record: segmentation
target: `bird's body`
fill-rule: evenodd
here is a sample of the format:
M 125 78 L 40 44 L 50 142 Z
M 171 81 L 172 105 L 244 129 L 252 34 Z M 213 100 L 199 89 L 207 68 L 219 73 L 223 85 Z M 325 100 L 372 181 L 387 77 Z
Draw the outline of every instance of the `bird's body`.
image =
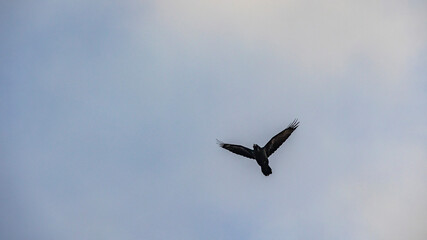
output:
M 262 173 L 266 176 L 271 175 L 272 171 L 269 165 L 268 157 L 283 144 L 291 134 L 298 126 L 299 122 L 295 119 L 287 128 L 272 138 L 270 140 L 264 147 L 261 147 L 256 144 L 253 145 L 253 150 L 250 149 L 243 146 L 223 143 L 219 141 L 219 145 L 223 148 L 228 150 L 234 153 L 244 156 L 248 158 L 255 159 L 258 164 L 261 168 Z
M 270 169 L 268 157 L 264 148 L 259 147 L 257 144 L 254 144 L 253 149 L 254 147 L 254 151 L 255 159 L 260 167 L 261 167 L 261 172 L 262 170 L 263 174 L 267 176 L 271 174 L 272 172 L 271 167 Z

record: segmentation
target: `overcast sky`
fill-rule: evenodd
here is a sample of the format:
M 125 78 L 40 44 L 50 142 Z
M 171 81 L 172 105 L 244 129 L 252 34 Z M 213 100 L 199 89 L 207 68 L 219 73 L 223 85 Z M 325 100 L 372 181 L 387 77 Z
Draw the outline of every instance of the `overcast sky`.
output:
M 420 0 L 350 0 L 344 1 L 286 0 L 282 1 L 258 0 L 181 0 L 114 1 L 88 0 L 57 1 L 51 0 L 31 1 L 21 0 L 0 2 L 0 239 L 66 240 L 83 239 L 263 239 L 378 240 L 427 240 L 427 3 Z M 266 178 L 256 163 L 219 148 L 215 139 L 250 147 L 255 143 L 262 145 L 296 118 L 300 119 L 300 126 L 282 147 L 269 158 L 274 173 Z

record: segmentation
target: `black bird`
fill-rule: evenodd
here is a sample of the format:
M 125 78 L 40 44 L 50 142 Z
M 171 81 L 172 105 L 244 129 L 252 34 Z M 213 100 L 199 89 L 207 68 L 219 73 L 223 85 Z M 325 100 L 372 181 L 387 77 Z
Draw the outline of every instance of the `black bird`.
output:
M 287 139 L 292 133 L 299 125 L 299 122 L 296 118 L 287 128 L 276 135 L 262 148 L 256 144 L 253 145 L 253 150 L 240 145 L 229 144 L 221 142 L 217 139 L 219 146 L 230 151 L 248 158 L 255 159 L 261 168 L 262 173 L 266 176 L 271 175 L 272 171 L 269 165 L 268 157 L 276 151 Z

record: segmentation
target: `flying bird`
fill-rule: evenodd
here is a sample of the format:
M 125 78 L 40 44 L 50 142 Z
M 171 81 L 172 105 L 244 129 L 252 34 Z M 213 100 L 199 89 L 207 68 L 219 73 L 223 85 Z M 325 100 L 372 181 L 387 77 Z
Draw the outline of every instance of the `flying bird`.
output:
M 272 169 L 270 168 L 269 163 L 268 157 L 276 151 L 288 138 L 292 133 L 299 125 L 299 122 L 296 118 L 288 127 L 270 139 L 266 145 L 262 148 L 256 144 L 253 144 L 253 150 L 243 146 L 239 145 L 230 144 L 224 143 L 218 140 L 217 141 L 220 146 L 221 147 L 230 151 L 234 153 L 251 159 L 255 159 L 258 164 L 261 168 L 262 173 L 266 176 L 270 175 L 272 173 Z

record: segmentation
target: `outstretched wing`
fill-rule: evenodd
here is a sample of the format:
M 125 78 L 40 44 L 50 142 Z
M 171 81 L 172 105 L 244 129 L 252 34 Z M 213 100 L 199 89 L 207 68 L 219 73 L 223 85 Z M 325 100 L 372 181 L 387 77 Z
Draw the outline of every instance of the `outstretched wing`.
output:
M 275 152 L 287 139 L 292 133 L 299 125 L 299 122 L 296 118 L 286 129 L 276 135 L 264 146 L 267 156 L 269 156 Z
M 228 144 L 222 142 L 218 140 L 217 141 L 217 142 L 220 146 L 221 147 L 228 150 L 232 152 L 248 158 L 255 159 L 255 155 L 253 150 L 250 149 L 240 145 Z

